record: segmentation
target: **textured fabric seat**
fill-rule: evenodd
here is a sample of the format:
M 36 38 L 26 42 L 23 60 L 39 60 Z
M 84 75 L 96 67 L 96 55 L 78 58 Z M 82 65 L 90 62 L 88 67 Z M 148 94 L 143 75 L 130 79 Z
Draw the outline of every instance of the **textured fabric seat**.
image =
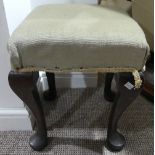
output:
M 138 70 L 142 69 L 149 53 L 149 48 L 143 32 L 139 25 L 124 11 L 112 8 L 80 4 L 68 4 L 62 5 L 47 5 L 38 7 L 32 11 L 28 17 L 23 22 L 14 32 L 11 37 L 8 44 L 8 49 L 10 53 L 12 66 L 14 70 L 34 68 L 40 70 L 42 69 L 55 70 L 89 69 L 106 68 L 134 68 Z

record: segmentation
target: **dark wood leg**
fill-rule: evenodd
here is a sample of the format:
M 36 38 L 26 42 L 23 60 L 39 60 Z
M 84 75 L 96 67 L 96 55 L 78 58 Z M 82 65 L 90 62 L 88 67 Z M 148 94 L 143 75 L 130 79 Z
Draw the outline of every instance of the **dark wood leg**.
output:
M 125 140 L 124 136 L 120 134 L 117 130 L 117 125 L 119 120 L 123 113 L 126 109 L 137 97 L 140 93 L 142 89 L 142 85 L 140 89 L 135 89 L 134 86 L 134 80 L 132 75 L 128 73 L 120 73 L 119 75 L 118 73 L 117 82 L 118 92 L 115 99 L 114 104 L 112 108 L 109 120 L 108 130 L 107 135 L 107 147 L 112 151 L 119 151 L 123 148 L 125 144 Z M 143 80 L 143 76 L 141 73 L 141 77 Z
M 8 80 L 11 88 L 15 93 L 27 106 L 31 111 L 34 116 L 36 123 L 36 133 L 30 137 L 30 145 L 34 150 L 39 151 L 43 149 L 47 144 L 47 133 L 44 115 L 41 105 L 41 104 L 38 91 L 37 92 L 37 87 L 36 85 L 39 74 L 38 72 L 30 73 L 22 73 L 12 72 L 12 71 L 9 73 Z
M 115 97 L 115 93 L 111 90 L 112 81 L 113 79 L 114 73 L 107 73 L 105 79 L 105 84 L 104 93 L 104 97 L 107 101 L 112 102 L 113 102 Z
M 53 73 L 46 72 L 47 79 L 49 88 L 49 90 L 48 90 L 43 93 L 44 99 L 48 101 L 53 100 L 55 100 L 57 96 L 56 88 L 55 81 L 55 74 Z
M 98 0 L 98 5 L 102 4 L 101 3 L 101 0 Z

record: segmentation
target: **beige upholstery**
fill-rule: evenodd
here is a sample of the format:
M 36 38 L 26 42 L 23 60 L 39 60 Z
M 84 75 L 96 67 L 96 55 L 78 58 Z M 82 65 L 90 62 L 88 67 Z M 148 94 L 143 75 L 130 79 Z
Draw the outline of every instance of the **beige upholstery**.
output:
M 146 35 L 146 37 L 151 49 L 151 51 L 154 51 L 154 0 L 134 0 L 132 6 L 133 4 L 132 9 L 133 18 L 142 26 L 142 27 Z
M 84 68 L 88 69 L 103 68 L 134 68 L 138 70 L 142 69 L 149 53 L 149 47 L 146 41 L 144 33 L 138 24 L 126 13 L 117 9 L 96 6 L 77 4 L 66 4 L 62 5 L 47 5 L 39 7 L 32 11 L 28 17 L 24 21 L 16 30 L 11 37 L 8 44 L 8 49 L 11 56 L 11 63 L 14 70 L 33 67 L 34 68 L 44 68 L 49 70 L 66 69 L 77 69 Z

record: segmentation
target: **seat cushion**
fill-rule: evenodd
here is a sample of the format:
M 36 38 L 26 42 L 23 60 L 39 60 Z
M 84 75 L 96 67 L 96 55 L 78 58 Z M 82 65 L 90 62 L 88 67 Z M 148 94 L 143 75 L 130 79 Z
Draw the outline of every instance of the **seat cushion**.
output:
M 134 68 L 139 70 L 143 68 L 145 62 L 149 52 L 149 47 L 146 41 L 144 33 L 140 27 L 127 13 L 114 9 L 96 6 L 77 4 L 61 4 L 57 5 L 47 5 L 36 8 L 30 14 L 14 32 L 9 40 L 8 47 L 11 57 L 12 69 L 17 70 L 25 68 L 42 68 L 50 70 L 80 69 L 82 68 L 86 69 L 93 68 Z

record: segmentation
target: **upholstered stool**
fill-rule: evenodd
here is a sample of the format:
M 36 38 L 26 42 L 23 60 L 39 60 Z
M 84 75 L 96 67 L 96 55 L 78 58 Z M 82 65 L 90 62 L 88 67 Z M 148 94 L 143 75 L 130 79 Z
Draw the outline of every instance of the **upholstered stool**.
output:
M 137 97 L 141 90 L 143 82 L 142 71 L 149 54 L 149 48 L 142 30 L 138 24 L 124 11 L 114 8 L 77 4 L 65 4 L 61 5 L 47 5 L 38 7 L 32 11 L 29 15 L 15 31 L 9 40 L 8 47 L 11 59 L 12 70 L 9 74 L 9 84 L 12 89 L 23 101 L 29 108 L 34 116 L 36 123 L 36 132 L 30 139 L 30 146 L 35 150 L 42 150 L 47 144 L 47 132 L 45 122 L 44 114 L 42 109 L 36 84 L 40 70 L 46 72 L 49 86 L 49 91 L 44 92 L 44 98 L 53 100 L 57 97 L 54 77 L 54 72 L 69 72 L 73 71 L 88 72 L 106 72 L 105 91 L 105 98 L 110 101 L 114 101 L 110 116 L 107 137 L 107 147 L 113 151 L 118 151 L 122 149 L 125 143 L 124 137 L 117 130 L 117 125 L 120 117 L 131 102 Z M 116 77 L 117 88 L 118 90 L 116 95 L 111 90 L 111 82 L 115 73 Z

